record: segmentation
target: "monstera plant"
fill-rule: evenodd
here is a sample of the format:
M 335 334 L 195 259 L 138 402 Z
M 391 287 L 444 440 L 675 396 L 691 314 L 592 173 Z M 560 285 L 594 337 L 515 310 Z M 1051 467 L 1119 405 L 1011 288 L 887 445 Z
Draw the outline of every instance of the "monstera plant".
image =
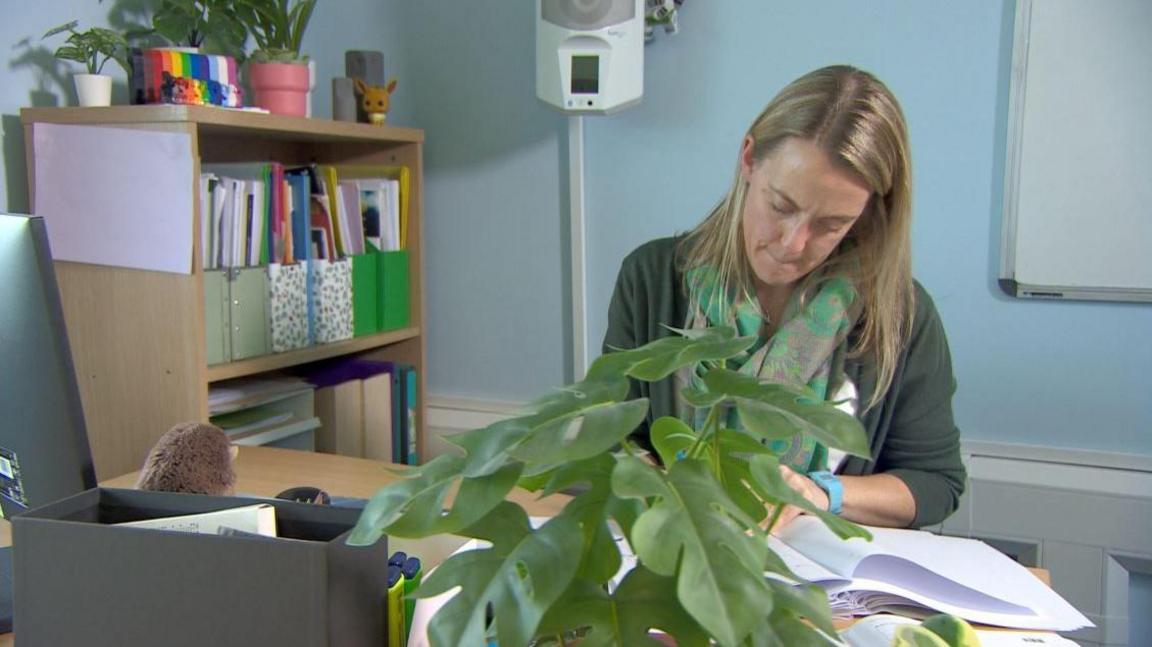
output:
M 567 642 L 575 636 L 583 646 L 655 644 L 649 630 L 659 629 L 681 645 L 826 645 L 835 634 L 824 591 L 801 582 L 769 547 L 767 535 L 785 505 L 796 505 L 819 517 L 840 537 L 867 536 L 867 531 L 813 506 L 786 485 L 766 441 L 807 433 L 826 445 L 865 457 L 869 451 L 857 419 L 801 388 L 764 383 L 726 368 L 725 360 L 745 353 L 756 341 L 726 328 L 684 331 L 636 349 L 604 354 L 592 364 L 585 379 L 541 398 L 525 414 L 449 438 L 462 452 L 443 456 L 406 472 L 403 479 L 380 490 L 367 505 L 349 542 L 367 545 L 385 534 L 416 538 L 447 532 L 485 540 L 490 547 L 455 554 L 427 577 L 416 595 L 426 598 L 460 588 L 433 618 L 428 629 L 433 646 L 480 645 L 492 634 L 501 646 Z M 708 413 L 699 432 L 674 417 L 657 418 L 649 432 L 658 457 L 646 456 L 628 437 L 648 415 L 647 399 L 628 400 L 629 380 L 658 381 L 687 366 L 700 371 L 702 388 L 687 387 L 681 394 L 691 405 Z M 577 491 L 559 514 L 535 528 L 525 510 L 505 497 L 517 486 L 545 495 Z M 638 560 L 617 583 L 622 557 L 618 536 L 626 537 Z M 724 423 L 733 408 L 742 422 L 735 430 Z

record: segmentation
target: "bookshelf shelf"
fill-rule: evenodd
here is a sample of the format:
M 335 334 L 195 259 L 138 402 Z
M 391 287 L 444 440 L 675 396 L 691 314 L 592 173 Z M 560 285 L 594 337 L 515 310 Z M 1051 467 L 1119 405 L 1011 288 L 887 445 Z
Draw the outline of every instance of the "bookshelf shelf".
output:
M 209 366 L 207 370 L 207 379 L 210 383 L 233 378 L 249 376 L 331 358 L 353 354 L 395 344 L 407 340 L 418 339 L 421 333 L 418 328 L 410 327 L 333 343 L 316 345 L 301 349 L 268 355 L 222 364 Z
M 31 108 L 21 111 L 23 123 L 37 122 L 71 124 L 139 126 L 143 124 L 196 124 L 200 132 L 207 135 L 247 135 L 258 133 L 263 137 L 302 142 L 330 142 L 334 141 L 371 142 L 387 145 L 402 143 L 422 143 L 424 139 L 423 131 L 418 129 L 286 116 L 208 106 L 156 105 L 136 105 L 130 106 L 95 107 Z
M 191 140 L 189 166 L 189 185 L 198 187 L 201 165 L 228 162 L 278 161 L 288 165 L 407 165 L 411 174 L 408 212 L 409 296 L 410 325 L 406 328 L 227 363 L 208 366 L 205 333 L 205 276 L 200 264 L 199 240 L 193 244 L 191 273 L 184 274 L 57 260 L 56 271 L 98 479 L 108 479 L 139 468 L 157 438 L 178 421 L 208 420 L 208 389 L 213 383 L 237 377 L 254 376 L 345 355 L 414 365 L 420 399 L 415 409 L 417 429 L 424 429 L 425 355 L 422 260 L 422 212 L 423 130 L 281 116 L 200 106 L 149 105 L 96 108 L 33 108 L 21 110 L 33 210 L 37 191 L 55 191 L 62 187 L 37 181 L 36 132 L 38 125 L 55 124 L 112 128 L 116 139 L 120 129 L 187 134 Z M 118 169 L 113 191 L 131 191 L 139 182 L 148 182 L 152 168 Z M 196 233 L 202 229 L 198 192 L 193 191 L 192 204 L 173 204 L 170 208 Z M 417 438 L 418 451 L 423 451 L 423 438 Z

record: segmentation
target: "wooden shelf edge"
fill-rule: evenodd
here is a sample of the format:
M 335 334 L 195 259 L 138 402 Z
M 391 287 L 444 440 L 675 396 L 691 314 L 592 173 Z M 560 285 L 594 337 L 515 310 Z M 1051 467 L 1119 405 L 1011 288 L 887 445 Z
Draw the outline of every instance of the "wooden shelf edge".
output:
M 196 123 L 206 127 L 254 131 L 298 137 L 306 133 L 306 139 L 339 139 L 365 141 L 423 143 L 424 130 L 402 127 L 337 121 L 330 119 L 293 117 L 205 106 L 159 105 L 128 105 L 104 107 L 53 107 L 20 109 L 22 124 L 47 123 L 105 125 L 150 123 Z
M 419 326 L 400 329 L 328 344 L 317 345 L 291 351 L 266 355 L 224 364 L 207 366 L 207 379 L 209 383 L 256 374 L 373 349 L 420 337 L 421 332 Z

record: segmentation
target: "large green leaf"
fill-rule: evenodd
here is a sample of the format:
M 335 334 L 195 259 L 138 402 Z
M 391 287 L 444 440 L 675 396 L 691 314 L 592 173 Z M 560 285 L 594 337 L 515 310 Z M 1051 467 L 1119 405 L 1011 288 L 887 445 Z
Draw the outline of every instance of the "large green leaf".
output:
M 778 617 L 785 614 L 789 614 L 798 619 L 804 619 L 814 627 L 829 635 L 836 635 L 836 630 L 832 622 L 832 615 L 826 589 L 813 585 L 796 586 L 773 580 L 768 581 L 773 592 L 775 604 L 773 614 Z M 821 644 L 827 641 L 821 640 Z
M 688 404 L 697 408 L 704 408 L 711 407 L 723 401 L 725 397 L 724 394 L 720 394 L 698 389 L 691 387 L 686 387 L 681 390 L 681 395 Z
M 376 493 L 366 506 L 348 540 L 352 545 L 365 545 L 373 543 L 385 533 L 407 537 L 421 537 L 433 534 L 457 532 L 481 518 L 500 503 L 516 484 L 521 468 L 520 464 L 512 463 L 489 475 L 475 478 L 460 478 L 460 469 L 464 461 L 460 456 L 442 455 L 422 467 L 416 476 L 390 484 Z M 443 512 L 444 504 L 451 488 L 458 483 L 459 487 L 448 512 Z
M 703 380 L 710 392 L 723 394 L 734 399 L 742 422 L 748 431 L 764 439 L 789 438 L 799 432 L 808 434 L 826 446 L 837 448 L 858 456 L 870 458 L 870 451 L 866 435 L 860 422 L 853 416 L 818 398 L 807 388 L 763 382 L 756 378 L 725 369 L 712 369 L 704 375 Z
M 748 487 L 748 459 L 750 455 L 768 453 L 772 451 L 754 438 L 743 432 L 726 429 L 719 429 L 715 440 L 705 446 L 708 464 L 715 466 L 714 472 L 721 486 L 736 505 L 749 517 L 758 521 L 767 516 L 763 501 Z M 653 424 L 651 432 L 652 443 L 664 463 L 668 464 L 687 455 L 687 451 L 695 444 L 697 437 L 694 431 L 678 418 L 662 417 Z
M 759 524 L 767 515 L 767 509 L 763 501 L 749 485 L 750 477 L 748 458 L 749 454 L 770 452 L 768 448 L 741 432 L 724 429 L 718 431 L 719 454 L 713 445 L 708 448 L 708 461 L 715 466 L 718 481 L 733 502 L 750 518 Z
M 627 397 L 627 381 L 618 375 L 615 379 L 586 380 L 548 395 L 532 403 L 528 413 L 492 424 L 484 428 L 452 436 L 447 440 L 465 451 L 466 459 L 462 472 L 467 476 L 481 476 L 499 469 L 513 459 L 525 463 L 525 475 L 537 475 L 567 461 L 579 461 L 607 451 L 617 445 L 642 422 L 647 413 L 648 403 L 647 399 L 619 402 Z
M 580 461 L 611 450 L 632 432 L 646 417 L 649 407 L 647 398 L 622 402 L 599 404 L 574 412 L 571 419 L 562 419 L 559 423 L 536 428 L 530 436 L 515 445 L 510 452 L 512 457 L 529 465 L 552 466 L 563 462 Z
M 655 420 L 650 429 L 650 439 L 662 462 L 666 465 L 671 465 L 674 461 L 679 460 L 698 439 L 696 432 L 684 422 L 677 418 L 669 416 L 664 416 Z
M 752 459 L 750 467 L 751 483 L 759 495 L 773 503 L 796 506 L 818 517 L 838 536 L 845 539 L 855 537 L 859 537 L 871 540 L 871 534 L 863 528 L 825 510 L 818 508 L 789 486 L 780 473 L 780 462 L 774 455 L 759 455 Z
M 431 619 L 428 630 L 432 646 L 484 645 L 484 618 L 490 604 L 494 612 L 498 640 L 501 645 L 525 645 L 536 635 L 538 626 L 545 613 L 568 588 L 577 568 L 581 536 L 575 519 L 563 515 L 553 518 L 534 532 L 528 528 L 526 515 L 520 507 L 506 502 L 470 528 L 469 533 L 490 538 L 493 546 L 456 554 L 431 573 L 418 590 L 421 597 L 435 596 L 459 586 L 460 590 Z
M 745 351 L 755 343 L 756 337 L 737 337 L 734 329 L 730 327 L 717 327 L 700 330 L 678 331 L 682 336 L 660 338 L 637 349 L 621 350 L 603 355 L 589 369 L 589 377 L 606 377 L 622 374 L 645 381 L 656 381 L 664 378 L 681 368 L 701 362 L 723 360 Z
M 619 461 L 611 483 L 618 496 L 656 497 L 650 508 L 640 516 L 629 538 L 640 561 L 659 575 L 676 575 L 678 596 L 688 613 L 722 645 L 733 645 L 747 636 L 772 608 L 772 597 L 763 573 L 768 545 L 755 522 L 734 504 L 717 482 L 704 461 L 689 459 L 674 462 L 666 474 L 633 459 Z
M 584 505 L 590 510 L 578 512 L 583 525 L 599 519 L 606 524 L 609 519 L 614 520 L 625 537 L 630 533 L 635 521 L 645 509 L 641 501 L 632 498 L 622 499 L 612 492 L 611 479 L 617 460 L 614 455 L 605 453 L 591 459 L 567 464 L 550 473 L 548 481 L 542 486 L 540 496 L 544 497 L 573 488 L 586 487 L 587 491 L 580 495 L 565 507 L 565 513 L 578 511 Z M 581 572 L 592 579 L 598 579 L 604 572 L 589 565 L 592 571 L 586 571 L 582 565 Z M 614 567 L 608 577 L 616 573 Z M 592 572 L 599 574 L 592 578 Z M 610 553 L 618 555 L 618 550 Z
M 465 460 L 461 470 L 462 474 L 469 477 L 476 477 L 490 474 L 507 464 L 509 451 L 529 434 L 530 430 L 521 417 L 496 422 L 486 427 L 445 437 L 446 441 L 465 450 Z
M 675 581 L 672 577 L 658 575 L 639 565 L 625 576 L 617 589 L 611 595 L 600 586 L 585 580 L 576 579 L 541 625 L 540 635 L 553 635 L 576 629 L 586 629 L 580 643 L 581 647 L 629 647 L 649 645 L 655 647 L 662 644 L 649 635 L 649 629 L 658 629 L 675 637 L 679 647 L 702 647 L 709 644 L 708 635 L 685 611 L 675 594 Z

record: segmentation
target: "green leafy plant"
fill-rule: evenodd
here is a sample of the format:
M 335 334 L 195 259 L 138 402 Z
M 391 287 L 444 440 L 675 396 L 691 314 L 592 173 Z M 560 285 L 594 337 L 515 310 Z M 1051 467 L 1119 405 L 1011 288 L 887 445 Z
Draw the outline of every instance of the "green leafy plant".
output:
M 77 30 L 79 22 L 75 20 L 49 30 L 42 38 L 46 39 L 59 34 L 67 32 L 69 35 L 65 42 L 54 53 L 55 58 L 74 61 L 84 64 L 89 74 L 100 74 L 108 60 L 116 60 L 126 71 L 130 69 L 127 62 L 127 50 L 128 44 L 124 36 L 110 29 L 94 27 L 84 31 Z
M 257 62 L 289 62 L 306 61 L 307 57 L 300 52 L 304 35 L 313 13 L 317 0 L 235 0 L 240 18 L 257 45 L 251 59 Z
M 215 52 L 242 58 L 248 33 L 245 25 L 238 15 L 237 0 L 161 0 L 152 17 L 153 30 L 175 45 L 202 48 Z
M 857 419 L 816 398 L 808 389 L 763 383 L 725 368 L 725 360 L 745 352 L 756 341 L 726 328 L 680 332 L 637 349 L 606 354 L 595 361 L 584 380 L 535 401 L 526 414 L 450 438 L 463 453 L 444 455 L 406 472 L 403 479 L 380 490 L 367 505 L 349 542 L 369 545 L 385 534 L 415 538 L 450 532 L 488 541 L 491 547 L 453 555 L 426 579 L 416 595 L 427 597 L 462 587 L 431 621 L 428 632 L 434 645 L 484 644 L 486 610 L 492 608 L 499 645 L 515 645 L 576 635 L 587 645 L 651 645 L 648 630 L 655 627 L 675 637 L 679 645 L 828 644 L 827 635 L 834 635 L 825 594 L 819 588 L 793 583 L 797 579 L 768 545 L 766 537 L 784 505 L 796 505 L 817 516 L 841 537 L 869 536 L 865 530 L 815 507 L 787 486 L 765 441 L 807 432 L 826 445 L 867 456 L 866 438 Z M 649 412 L 647 399 L 628 400 L 629 378 L 656 382 L 687 366 L 702 366 L 704 389 L 685 388 L 683 395 L 692 405 L 710 411 L 699 433 L 676 418 L 657 418 L 650 431 L 661 464 L 646 458 L 628 438 Z M 533 529 L 525 510 L 505 497 L 518 485 L 545 496 L 582 486 L 558 515 Z M 623 562 L 613 529 L 623 532 L 639 562 L 611 591 L 609 584 Z M 728 429 L 720 413 L 736 409 L 743 429 Z

